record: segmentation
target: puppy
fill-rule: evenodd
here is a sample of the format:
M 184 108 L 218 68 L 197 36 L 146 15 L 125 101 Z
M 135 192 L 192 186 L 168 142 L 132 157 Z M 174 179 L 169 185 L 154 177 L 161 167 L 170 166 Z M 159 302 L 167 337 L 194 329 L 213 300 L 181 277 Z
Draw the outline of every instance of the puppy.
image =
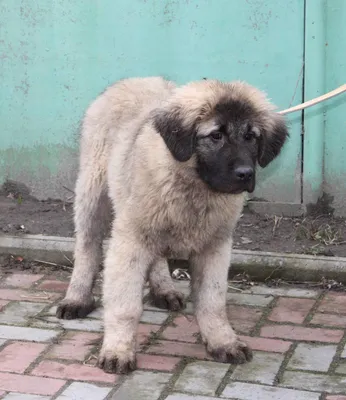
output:
M 231 260 L 232 234 L 242 210 L 245 192 L 253 192 L 255 188 L 256 164 L 265 167 L 278 155 L 288 136 L 286 122 L 262 92 L 243 82 L 224 83 L 216 80 L 196 81 L 180 87 L 160 77 L 125 79 L 110 87 L 92 103 L 85 114 L 81 136 L 80 168 L 76 186 L 75 213 L 76 239 L 74 270 L 66 296 L 58 307 L 57 314 L 60 318 L 84 317 L 93 309 L 92 287 L 102 256 L 102 241 L 111 221 L 111 237 L 104 264 L 103 300 L 104 304 L 104 340 L 97 364 L 107 372 L 127 373 L 135 368 L 136 332 L 143 307 L 142 302 L 144 284 L 148 278 L 155 302 L 177 311 L 184 305 L 182 295 L 175 290 L 168 269 L 167 258 L 188 258 L 191 266 L 192 290 L 197 321 L 208 352 L 219 362 L 242 363 L 252 359 L 251 349 L 238 339 L 228 321 L 226 311 L 227 275 Z

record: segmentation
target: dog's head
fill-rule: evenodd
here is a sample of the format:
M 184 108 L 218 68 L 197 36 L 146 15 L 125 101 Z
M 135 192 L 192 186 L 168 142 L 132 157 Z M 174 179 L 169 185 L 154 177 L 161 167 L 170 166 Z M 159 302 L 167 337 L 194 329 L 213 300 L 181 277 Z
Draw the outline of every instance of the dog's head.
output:
M 253 192 L 255 187 L 255 171 L 257 162 L 261 167 L 267 166 L 279 153 L 288 135 L 288 131 L 283 117 L 275 112 L 274 107 L 261 91 L 243 82 L 224 83 L 212 80 L 189 83 L 177 89 L 166 106 L 156 112 L 154 118 L 154 126 L 161 135 L 172 155 L 178 162 L 186 162 L 195 154 L 196 168 L 200 177 L 213 191 L 228 193 Z

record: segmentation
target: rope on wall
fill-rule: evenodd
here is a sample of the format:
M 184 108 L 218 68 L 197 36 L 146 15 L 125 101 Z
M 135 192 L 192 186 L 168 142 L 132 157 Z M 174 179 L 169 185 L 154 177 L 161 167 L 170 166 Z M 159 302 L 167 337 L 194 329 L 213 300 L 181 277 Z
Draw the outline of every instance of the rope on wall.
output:
M 284 115 L 305 109 L 327 100 L 340 94 L 344 92 L 346 92 L 346 84 L 342 85 L 336 89 L 318 97 L 295 106 L 278 112 L 280 114 Z

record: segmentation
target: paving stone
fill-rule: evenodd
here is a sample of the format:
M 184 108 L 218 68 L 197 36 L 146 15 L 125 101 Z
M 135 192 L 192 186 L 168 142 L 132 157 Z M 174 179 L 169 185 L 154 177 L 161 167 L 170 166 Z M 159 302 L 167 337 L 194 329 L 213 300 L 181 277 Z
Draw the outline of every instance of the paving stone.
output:
M 339 365 L 336 369 L 336 373 L 342 374 L 346 375 L 346 363 L 343 363 Z M 346 393 L 346 390 L 345 391 Z
M 247 336 L 239 335 L 239 339 L 245 342 L 254 350 L 271 352 L 278 353 L 284 353 L 288 351 L 292 343 L 292 342 L 276 339 L 272 339 L 256 337 L 251 337 Z
M 215 397 L 196 396 L 194 395 L 192 396 L 190 395 L 180 393 L 176 393 L 172 395 L 170 395 L 165 399 L 168 400 L 214 400 L 217 398 Z
M 160 325 L 144 324 L 140 324 L 138 325 L 137 334 L 137 343 L 140 345 L 145 343 L 149 340 L 148 339 L 152 333 L 156 333 L 160 328 Z
M 49 317 L 49 316 L 44 318 L 48 323 L 52 323 L 57 324 L 65 329 L 70 330 L 75 330 L 95 332 L 101 332 L 103 329 L 103 322 L 99 320 L 93 319 L 83 319 L 67 320 L 59 319 L 55 317 Z
M 263 308 L 258 308 L 241 306 L 237 305 L 227 305 L 227 312 L 229 320 L 234 330 L 238 333 L 245 333 L 249 334 L 255 326 L 260 319 L 263 313 Z
M 315 303 L 315 301 L 311 299 L 289 298 L 279 298 L 277 303 L 268 318 L 269 320 L 277 322 L 288 322 L 302 324 L 311 309 Z
M 149 293 L 149 287 L 145 287 L 143 291 L 143 298 L 146 297 Z
M 44 275 L 34 274 L 27 274 L 21 273 L 23 274 L 12 274 L 6 277 L 1 286 L 11 286 L 23 288 L 27 288 L 31 287 L 34 283 L 41 279 Z
M 320 313 L 316 313 L 310 322 L 310 324 L 322 325 L 327 326 L 344 328 L 346 325 L 346 316 L 329 314 Z
M 346 314 L 346 294 L 344 293 L 332 293 L 328 292 L 325 297 L 322 301 L 318 309 L 318 311 L 330 313 L 345 314 Z
M 147 303 L 144 303 L 144 310 L 147 311 L 161 311 L 163 310 L 159 308 L 154 306 L 149 302 L 145 302 Z
M 102 335 L 98 334 L 99 333 L 87 332 L 67 332 L 62 339 L 61 342 L 62 344 L 66 339 L 66 341 L 70 341 L 75 343 L 79 343 L 88 345 L 93 344 L 93 342 L 100 340 L 101 342 Z
M 187 302 L 184 311 L 185 314 L 190 314 L 188 315 L 194 314 L 194 307 L 192 302 Z M 157 307 L 154 307 L 151 303 L 147 302 L 144 305 L 144 310 L 153 311 L 164 311 L 164 310 Z
M 318 345 L 306 343 L 300 343 L 295 350 L 293 355 L 288 364 L 288 368 L 292 369 L 305 370 L 309 370 L 323 372 L 327 372 L 329 368 L 338 347 L 331 345 Z
M 45 280 L 36 287 L 40 290 L 46 291 L 46 290 L 50 291 L 63 292 L 67 291 L 68 285 L 70 283 L 57 280 Z
M 11 392 L 13 393 L 9 393 L 2 399 L 5 400 L 49 400 L 50 398 L 50 397 L 38 395 L 25 394 L 21 393 L 15 393 Z
M 32 372 L 31 374 L 36 376 L 40 376 L 70 380 L 91 381 L 103 382 L 108 383 L 113 383 L 117 381 L 119 377 L 113 374 L 108 374 L 99 368 L 94 367 L 89 365 L 78 364 L 76 363 L 67 365 L 59 362 L 53 361 L 46 361 L 46 360 L 39 363 Z
M 39 343 L 19 342 L 15 342 L 7 345 L 0 353 L 0 371 L 3 371 L 15 373 L 23 373 L 34 360 L 44 351 L 47 346 L 43 344 Z
M 0 323 L 5 324 L 23 324 L 27 323 L 30 318 L 36 315 L 43 310 L 46 305 L 42 303 L 20 302 L 13 302 L 7 306 L 5 310 L 0 313 Z
M 170 372 L 174 370 L 174 369 L 181 360 L 181 358 L 166 356 L 159 356 L 155 355 L 138 353 L 137 356 L 137 368 L 142 369 L 149 369 L 161 371 L 165 371 Z
M 167 318 L 168 317 L 168 313 L 163 311 L 158 308 L 152 307 L 147 307 L 143 312 L 140 321 L 144 323 L 158 324 L 162 324 Z M 103 319 L 103 308 L 99 307 L 88 315 L 88 318 L 91 318 L 101 320 Z
M 275 297 L 280 296 L 269 318 L 279 322 L 302 323 L 319 295 L 319 291 L 291 288 L 273 288 L 254 286 L 252 291 L 229 293 L 228 315 L 235 330 L 244 334 L 239 337 L 255 350 L 253 362 L 236 366 L 222 395 L 216 397 L 215 392 L 229 368 L 228 364 L 219 364 L 213 361 L 194 361 L 188 364 L 181 373 L 169 395 L 165 391 L 174 371 L 182 365 L 184 357 L 211 360 L 202 344 L 196 343 L 197 324 L 181 315 L 175 317 L 175 325 L 166 327 L 160 337 L 164 339 L 149 345 L 145 353 L 137 353 L 137 372 L 128 376 L 106 374 L 97 367 L 81 363 L 98 344 L 102 329 L 103 309 L 99 308 L 89 315 L 89 319 L 73 320 L 58 320 L 55 316 L 56 307 L 51 307 L 47 315 L 34 318 L 32 314 L 21 311 L 37 305 L 39 313 L 47 304 L 56 300 L 65 289 L 68 282 L 62 282 L 53 275 L 36 284 L 38 291 L 24 290 L 39 281 L 28 280 L 18 289 L 0 288 L 0 309 L 4 306 L 0 319 L 7 315 L 11 324 L 23 324 L 30 318 L 30 329 L 0 324 L 0 372 L 0 397 L 9 400 L 47 400 L 51 398 L 59 400 L 111 400 L 156 400 L 161 397 L 170 400 L 215 400 L 219 398 L 243 400 L 318 400 L 323 392 L 325 400 L 346 400 L 346 347 L 342 353 L 343 359 L 334 372 L 326 373 L 336 351 L 336 344 L 343 338 L 346 316 L 336 313 L 343 313 L 344 294 L 328 293 L 322 304 L 327 308 L 314 314 L 309 327 L 286 324 L 268 324 L 260 330 L 266 337 L 250 337 L 265 308 Z M 147 343 L 152 333 L 158 331 L 169 315 L 166 311 L 145 305 L 142 322 L 138 328 L 137 339 L 139 350 Z M 293 346 L 292 341 L 300 341 L 291 359 L 278 387 L 272 387 L 286 352 Z M 29 375 L 20 375 L 46 350 L 48 340 L 60 337 L 58 344 L 52 343 L 46 356 Z M 179 282 L 185 293 L 189 293 L 188 282 Z M 12 340 L 19 340 L 44 343 L 13 343 Z M 33 326 L 40 326 L 52 329 L 38 329 Z M 342 329 L 324 329 L 328 326 Z M 214 366 L 221 369 L 215 374 Z M 67 381 L 74 381 L 66 387 Z M 304 372 L 312 369 L 314 373 Z M 321 327 L 312 327 L 317 324 Z
M 37 328 L 48 329 L 58 329 L 62 330 L 64 328 L 57 322 L 50 322 L 42 319 L 36 318 L 31 321 L 30 326 Z
M 227 293 L 227 303 L 232 304 L 246 305 L 250 306 L 265 307 L 273 300 L 273 296 L 256 295 L 241 293 Z
M 342 358 L 346 358 L 346 345 L 345 345 L 341 355 Z
M 88 318 L 92 318 L 101 320 L 102 318 L 103 320 L 104 311 L 103 307 L 99 307 L 97 308 L 89 314 L 88 313 Z
M 111 398 L 113 400 L 157 400 L 171 377 L 171 374 L 148 372 L 150 371 L 135 371 L 132 375 L 128 377 Z
M 50 308 L 45 312 L 45 315 L 55 316 L 56 315 L 57 307 L 58 306 L 54 306 Z
M 4 300 L 0 300 L 0 311 L 10 302 L 5 300 Z
M 44 342 L 49 341 L 57 336 L 60 332 L 58 331 L 42 329 L 28 327 L 24 327 L 8 326 L 2 325 L 0 328 L 0 339 L 22 340 L 38 342 Z
M 144 310 L 140 319 L 140 322 L 152 324 L 162 324 L 168 317 L 168 313 L 164 312 L 162 312 L 148 311 Z
M 149 301 L 145 303 L 144 304 L 144 311 L 150 311 L 161 312 L 165 312 L 165 310 L 158 307 L 156 307 L 150 303 Z
M 60 295 L 56 293 L 39 292 L 35 292 L 19 289 L 9 289 L 3 288 L 5 289 L 0 289 L 0 299 L 4 300 L 19 301 L 28 301 L 45 302 L 49 302 L 59 299 Z
M 287 389 L 262 385 L 239 382 L 236 382 L 228 384 L 220 397 L 232 398 L 240 400 L 300 400 L 319 400 L 320 397 L 319 394 L 291 389 Z
M 90 343 L 97 340 L 101 340 L 101 336 L 99 334 L 88 332 L 80 332 L 76 333 L 72 332 L 68 332 L 66 336 L 57 344 L 52 347 L 46 355 L 46 358 L 59 358 L 66 359 L 83 361 L 87 355 L 95 345 Z
M 186 304 L 186 308 L 184 309 L 184 313 L 187 314 L 194 314 L 194 306 L 192 302 L 187 302 Z
M 58 396 L 56 400 L 104 400 L 111 390 L 112 388 L 101 387 L 91 384 L 79 382 L 74 382 L 69 386 Z
M 159 341 L 159 342 L 150 346 L 145 352 L 151 353 L 169 355 L 173 355 L 187 357 L 202 359 L 212 359 L 208 356 L 204 345 L 200 344 L 194 344 L 182 342 L 164 341 Z
M 260 286 L 254 286 L 250 289 L 244 292 L 247 293 L 277 296 L 290 297 L 313 298 L 317 298 L 319 291 L 315 290 L 311 290 L 296 288 L 284 287 L 280 288 L 276 288 L 259 285 Z
M 53 395 L 61 389 L 66 382 L 65 380 L 45 378 L 46 377 L 40 377 L 21 375 L 8 373 L 4 373 L 0 372 L 0 389 L 10 392 L 16 392 L 28 394 L 49 395 Z
M 260 336 L 275 338 L 279 338 L 291 340 L 308 341 L 312 341 L 332 343 L 338 343 L 342 339 L 343 335 L 343 330 L 336 330 L 317 328 L 311 328 L 298 326 L 286 325 L 268 325 L 261 328 Z
M 195 318 L 188 318 L 183 315 L 176 317 L 173 321 L 173 326 L 169 326 L 163 331 L 162 336 L 165 339 L 170 340 L 174 340 L 186 342 L 196 343 L 197 339 L 197 333 L 199 332 L 199 328 Z
M 345 394 L 346 386 L 346 376 L 336 376 L 317 374 L 307 373 L 292 371 L 286 371 L 280 383 L 281 386 L 295 387 L 294 388 L 313 391 L 320 392 L 325 392 L 333 394 Z
M 174 390 L 206 395 L 214 395 L 223 378 L 229 369 L 229 364 L 224 364 L 212 362 L 205 362 L 201 361 L 199 362 L 194 362 L 187 365 L 178 379 L 174 387 Z
M 237 366 L 231 377 L 232 380 L 243 381 L 249 381 L 261 383 L 270 385 L 274 383 L 274 380 L 279 370 L 284 359 L 283 355 L 272 353 L 259 352 L 255 352 L 252 362 Z

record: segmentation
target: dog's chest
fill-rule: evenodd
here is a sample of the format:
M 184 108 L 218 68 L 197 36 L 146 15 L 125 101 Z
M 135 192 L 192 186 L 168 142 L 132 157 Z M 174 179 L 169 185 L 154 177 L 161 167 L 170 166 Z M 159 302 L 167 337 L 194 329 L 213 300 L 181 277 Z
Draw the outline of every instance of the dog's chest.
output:
M 214 241 L 230 235 L 234 224 L 234 220 L 239 218 L 230 207 L 220 207 L 220 205 L 208 201 L 204 199 L 190 197 L 192 198 L 174 198 L 168 203 L 157 204 L 155 208 L 155 213 L 151 214 L 144 225 L 144 237 L 148 244 L 158 255 L 169 258 L 188 258 L 191 253 L 198 253 Z

